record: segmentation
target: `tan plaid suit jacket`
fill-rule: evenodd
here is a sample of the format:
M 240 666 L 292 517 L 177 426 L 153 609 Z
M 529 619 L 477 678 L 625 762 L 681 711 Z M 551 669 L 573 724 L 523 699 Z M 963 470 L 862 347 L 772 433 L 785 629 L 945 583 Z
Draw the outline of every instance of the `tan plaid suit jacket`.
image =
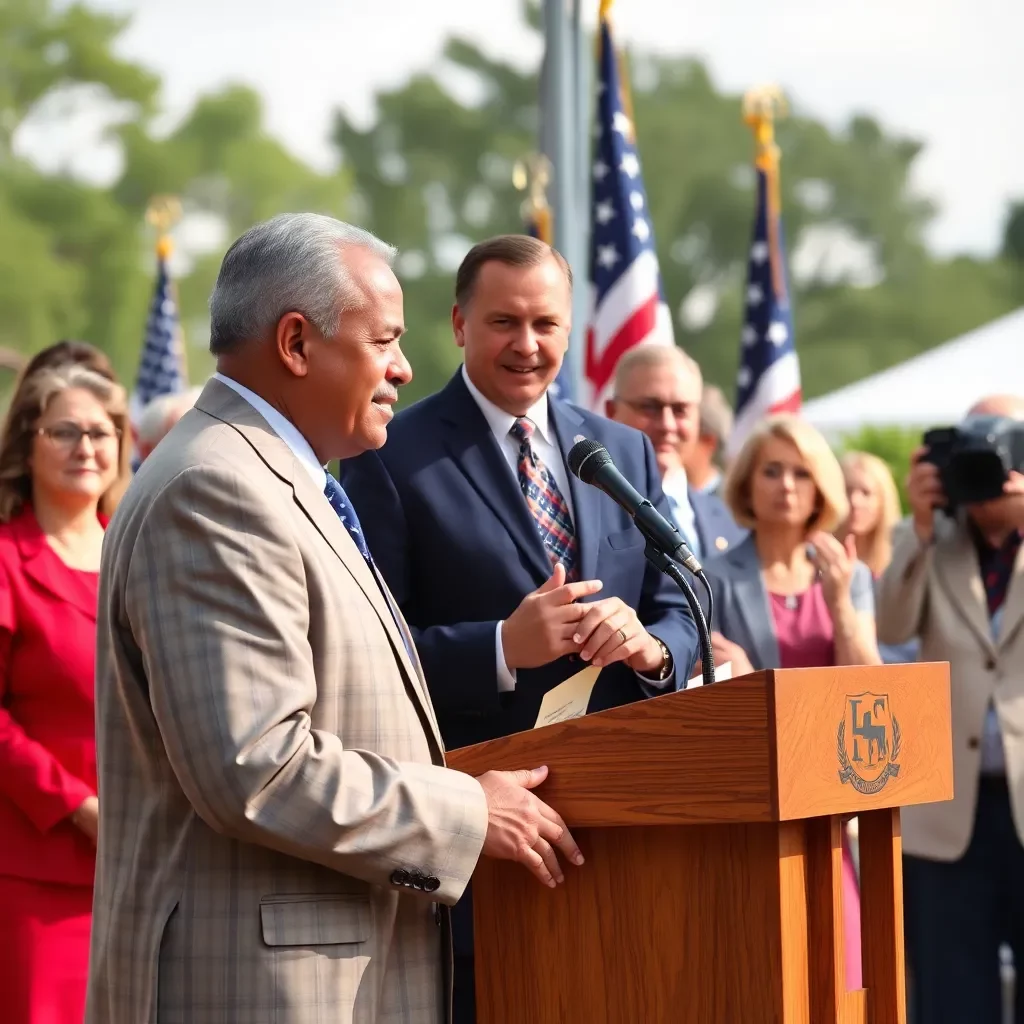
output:
M 459 898 L 477 862 L 486 829 L 486 804 L 478 782 L 444 767 L 441 741 L 419 665 L 411 663 L 383 594 L 322 492 L 285 444 L 246 401 L 220 382 L 210 381 L 198 403 L 143 465 L 111 523 L 104 543 L 98 628 L 97 729 L 101 812 L 87 1024 L 428 1024 L 445 1019 L 447 1003 L 442 950 L 449 948 L 435 901 L 450 905 Z

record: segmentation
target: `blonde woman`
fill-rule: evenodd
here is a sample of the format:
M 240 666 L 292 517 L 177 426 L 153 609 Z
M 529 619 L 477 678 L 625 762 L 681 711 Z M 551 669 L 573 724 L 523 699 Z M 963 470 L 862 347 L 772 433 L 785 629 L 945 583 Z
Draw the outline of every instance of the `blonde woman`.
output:
M 842 544 L 832 534 L 849 513 L 842 468 L 820 433 L 796 416 L 782 415 L 765 420 L 744 443 L 726 478 L 724 499 L 736 522 L 752 531 L 740 545 L 704 565 L 715 596 L 714 650 L 717 663 L 732 662 L 734 675 L 765 668 L 819 667 L 881 663 L 875 632 L 873 591 L 870 570 L 858 559 L 852 535 Z M 843 896 L 847 989 L 861 988 L 860 917 L 856 876 L 849 850 L 844 844 Z
M 0 856 L 0 983 L 5 1024 L 79 1024 L 84 1017 L 98 814 L 93 686 L 100 551 L 106 522 L 119 492 L 125 432 L 125 394 L 117 384 L 85 367 L 69 364 L 29 373 L 18 385 L 0 441 Z
M 849 505 L 849 514 L 837 534 L 844 541 L 849 536 L 854 537 L 858 558 L 868 566 L 874 579 L 878 579 L 888 566 L 892 551 L 892 531 L 901 518 L 901 507 L 897 487 L 887 464 L 877 456 L 867 452 L 851 451 L 844 455 L 841 462 Z
M 853 537 L 841 543 L 832 534 L 849 513 L 842 470 L 825 440 L 813 427 L 796 417 L 785 415 L 769 418 L 748 439 L 737 456 L 725 483 L 725 500 L 737 523 L 750 529 L 750 536 L 733 550 L 708 561 L 705 567 L 715 593 L 716 661 L 732 660 L 735 673 L 771 667 L 816 667 L 840 664 L 880 664 L 875 631 L 871 573 L 857 558 Z
M 841 461 L 850 509 L 846 520 L 836 534 L 844 543 L 851 535 L 855 542 L 859 558 L 870 569 L 876 588 L 892 557 L 892 531 L 902 517 L 899 495 L 894 479 L 886 463 L 871 453 L 853 451 L 844 455 Z M 914 662 L 918 659 L 919 643 L 916 637 L 904 643 L 895 645 L 878 644 L 880 655 L 886 664 Z

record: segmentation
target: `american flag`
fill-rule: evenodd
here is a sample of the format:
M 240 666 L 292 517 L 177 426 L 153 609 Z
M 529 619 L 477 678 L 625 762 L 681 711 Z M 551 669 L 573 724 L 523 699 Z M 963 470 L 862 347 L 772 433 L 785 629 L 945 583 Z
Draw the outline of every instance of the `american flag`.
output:
M 765 167 L 760 160 L 757 170 L 757 207 L 752 243 L 749 255 L 747 284 L 745 298 L 745 320 L 741 335 L 741 350 L 738 370 L 734 427 L 729 440 L 729 454 L 735 454 L 758 422 L 768 415 L 783 412 L 798 412 L 801 406 L 801 389 L 799 365 L 794 343 L 794 335 L 785 264 L 783 229 L 775 185 L 777 169 L 772 158 Z
M 184 391 L 187 384 L 177 304 L 175 300 L 167 265 L 167 255 L 162 245 L 157 257 L 157 277 L 146 328 L 141 357 L 130 405 L 130 419 L 136 424 L 147 403 L 160 395 Z
M 645 342 L 673 344 L 671 316 L 664 300 L 658 261 L 632 123 L 625 110 L 618 62 L 607 17 L 601 17 L 598 65 L 598 97 L 595 128 L 590 266 L 591 315 L 586 338 L 583 403 L 600 412 L 610 391 L 617 362 L 628 349 Z

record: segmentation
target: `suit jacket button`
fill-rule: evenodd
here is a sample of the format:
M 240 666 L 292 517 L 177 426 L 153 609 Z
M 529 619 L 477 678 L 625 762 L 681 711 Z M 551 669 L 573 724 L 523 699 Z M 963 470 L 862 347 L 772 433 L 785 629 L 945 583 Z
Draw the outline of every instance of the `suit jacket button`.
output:
M 990 672 L 995 670 L 997 666 L 997 663 L 995 659 L 989 656 L 985 663 L 985 669 Z
M 977 750 L 980 744 L 978 737 L 970 737 L 967 742 L 968 748 L 972 750 Z
M 401 869 L 396 869 L 390 877 L 391 883 L 396 886 L 408 886 L 410 882 L 410 877 L 409 872 Z
M 436 891 L 440 886 L 440 880 L 434 876 L 430 876 L 425 879 L 424 886 L 425 891 L 430 892 Z

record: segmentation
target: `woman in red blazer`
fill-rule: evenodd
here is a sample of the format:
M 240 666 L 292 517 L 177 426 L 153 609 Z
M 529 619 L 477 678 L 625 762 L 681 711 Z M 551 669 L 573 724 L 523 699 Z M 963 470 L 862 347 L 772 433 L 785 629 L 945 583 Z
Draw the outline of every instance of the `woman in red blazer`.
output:
M 123 489 L 119 480 L 125 423 L 125 394 L 117 384 L 82 366 L 68 364 L 29 373 L 18 385 L 0 442 L 0 873 L 0 1016 L 10 1024 L 80 1024 L 84 1016 L 97 820 L 93 687 L 98 576 L 103 531 L 113 497 Z

